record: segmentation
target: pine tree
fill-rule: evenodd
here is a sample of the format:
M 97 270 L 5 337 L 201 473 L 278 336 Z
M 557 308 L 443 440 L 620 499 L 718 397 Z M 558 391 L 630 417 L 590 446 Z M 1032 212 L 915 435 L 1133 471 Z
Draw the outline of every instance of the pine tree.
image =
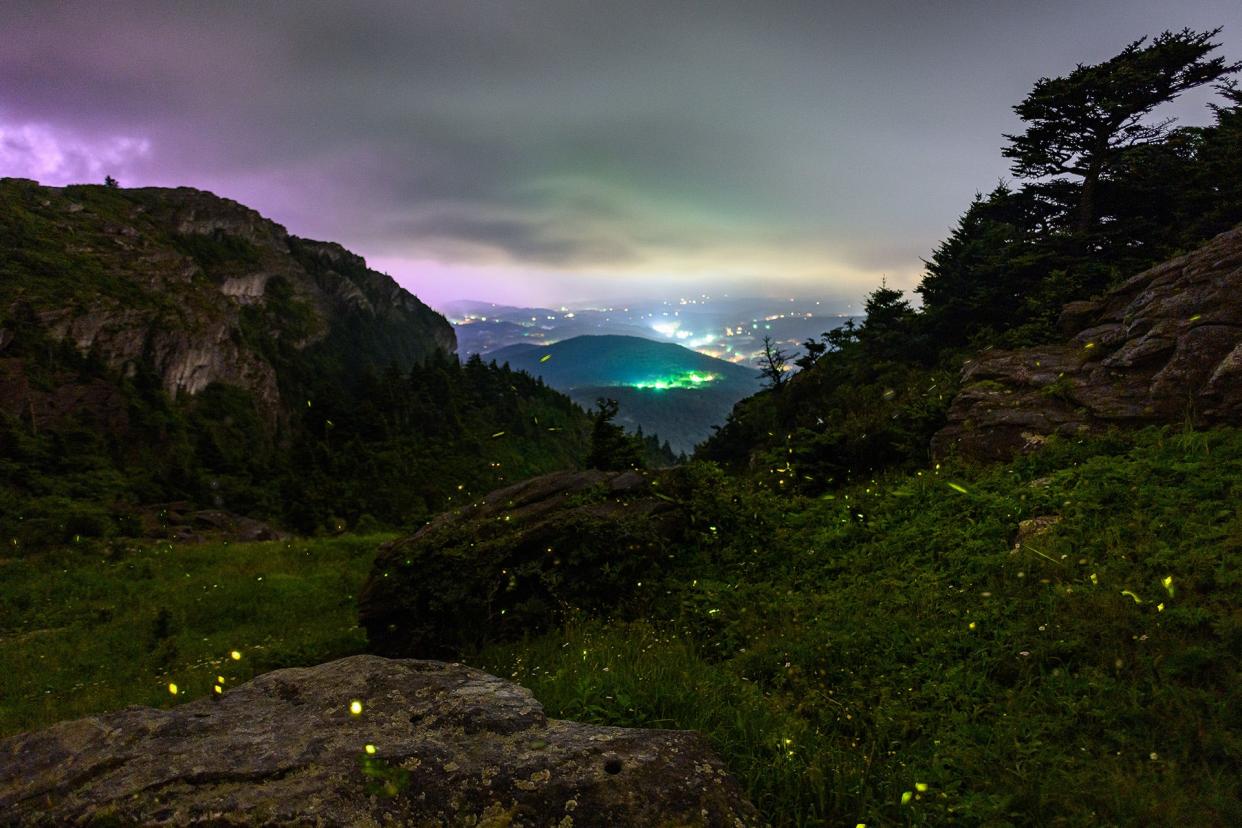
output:
M 615 399 L 598 398 L 596 410 L 592 414 L 593 423 L 589 453 L 585 464 L 590 468 L 605 470 L 621 470 L 642 467 L 642 446 L 640 442 L 626 434 L 623 428 L 613 422 L 619 412 L 619 404 Z
M 1012 173 L 1020 178 L 1037 179 L 1068 175 L 1080 179 L 1075 229 L 1079 234 L 1089 231 L 1096 218 L 1097 187 L 1125 149 L 1161 140 L 1172 120 L 1149 122 L 1144 119 L 1157 106 L 1172 100 L 1185 91 L 1217 80 L 1242 68 L 1242 64 L 1226 64 L 1222 57 L 1207 57 L 1219 44 L 1211 42 L 1220 30 L 1165 32 L 1147 44 L 1147 37 L 1134 41 L 1113 58 L 1096 65 L 1079 65 L 1068 76 L 1039 79 L 1031 93 L 1013 109 L 1028 126 L 1022 135 L 1005 135 L 1009 142 L 1002 155 L 1013 160 Z

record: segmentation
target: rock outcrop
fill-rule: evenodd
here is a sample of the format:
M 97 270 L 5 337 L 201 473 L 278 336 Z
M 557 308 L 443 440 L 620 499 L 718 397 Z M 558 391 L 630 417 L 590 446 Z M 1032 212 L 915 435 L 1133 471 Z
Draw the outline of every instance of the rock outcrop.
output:
M 415 534 L 382 546 L 360 597 L 360 622 L 367 631 L 371 650 L 389 656 L 448 657 L 480 642 L 518 638 L 557 625 L 569 610 L 610 611 L 626 606 L 636 611 L 643 599 L 642 584 L 674 564 L 669 551 L 690 520 L 677 498 L 682 479 L 677 469 L 655 472 L 555 472 L 490 493 L 478 503 L 440 516 Z
M 1219 236 L 1193 252 L 1140 273 L 1096 301 L 1072 303 L 1065 308 L 1060 321 L 1069 343 L 1010 351 L 988 351 L 964 366 L 963 388 L 951 406 L 947 424 L 933 439 L 933 451 L 938 457 L 953 453 L 978 460 L 1003 459 L 1038 446 L 1050 435 L 1073 436 L 1102 431 L 1114 426 L 1132 427 L 1166 423 L 1221 424 L 1242 422 L 1242 230 L 1241 226 Z
M 529 691 L 485 673 L 456 664 L 357 656 L 314 667 L 274 671 L 213 699 L 205 698 L 168 710 L 137 707 L 0 740 L 0 823 L 30 825 L 135 824 L 139 825 L 492 826 L 746 826 L 760 824 L 755 811 L 699 736 L 688 732 L 601 727 L 548 719 Z M 350 714 L 353 700 L 361 702 L 361 713 Z
M 301 239 L 239 203 L 191 188 L 44 187 L 22 179 L 0 179 L 0 243 L 4 276 L 0 283 L 0 356 L 7 357 L 0 406 L 13 415 L 23 411 L 38 420 L 57 417 L 55 394 L 29 381 L 13 354 L 31 346 L 21 338 L 36 335 L 66 344 L 115 371 L 134 372 L 140 366 L 153 372 L 170 396 L 195 395 L 214 383 L 243 387 L 270 416 L 295 402 L 280 399 L 289 359 L 272 355 L 305 352 L 318 346 L 334 349 L 333 360 L 349 368 L 411 364 L 438 350 L 455 351 L 455 336 L 448 322 L 387 276 L 368 269 L 363 259 L 334 244 Z

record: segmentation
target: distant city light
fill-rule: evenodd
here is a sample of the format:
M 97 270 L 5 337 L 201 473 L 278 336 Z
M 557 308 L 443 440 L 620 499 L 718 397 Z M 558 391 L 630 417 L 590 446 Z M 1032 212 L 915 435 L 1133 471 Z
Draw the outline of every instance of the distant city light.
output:
M 719 379 L 718 375 L 712 373 L 691 371 L 664 377 L 634 382 L 629 384 L 633 388 L 659 390 L 693 388 L 700 388 Z

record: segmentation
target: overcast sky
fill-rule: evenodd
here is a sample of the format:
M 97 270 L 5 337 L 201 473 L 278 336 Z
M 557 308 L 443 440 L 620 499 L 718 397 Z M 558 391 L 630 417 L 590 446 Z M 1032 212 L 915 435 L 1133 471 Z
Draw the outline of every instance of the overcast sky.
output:
M 1169 29 L 1226 27 L 1219 39 L 1229 60 L 1242 59 L 1242 3 L 1237 0 L 1027 0 L 868 2 L 612 2 L 508 0 L 377 3 L 38 3 L 0 2 L 0 172 L 57 184 L 117 177 L 123 186 L 191 185 L 242 201 L 303 236 L 340 241 L 429 301 L 468 298 L 555 304 L 593 298 L 714 294 L 820 297 L 856 302 L 883 278 L 905 290 L 916 284 L 922 263 L 977 192 L 1007 175 L 1001 133 L 1018 130 L 1011 109 L 1039 78 L 1110 57 L 1132 39 Z M 1207 122 L 1203 94 L 1173 107 L 1185 123 Z

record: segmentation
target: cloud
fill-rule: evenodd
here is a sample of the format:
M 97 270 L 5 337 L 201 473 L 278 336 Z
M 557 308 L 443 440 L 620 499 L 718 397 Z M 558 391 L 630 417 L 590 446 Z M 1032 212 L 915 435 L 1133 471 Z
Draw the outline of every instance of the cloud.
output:
M 71 131 L 42 124 L 13 124 L 0 121 L 0 169 L 9 175 L 34 179 L 47 184 L 59 185 L 84 181 L 102 183 L 105 175 L 122 176 L 137 162 L 149 155 L 151 147 L 148 139 L 121 135 L 101 138 L 80 135 Z
M 1168 27 L 1225 25 L 1225 54 L 1242 58 L 1242 9 L 1232 0 L 1204 0 L 1193 9 L 1110 0 L 1090 4 L 994 2 L 840 4 L 819 2 L 693 4 L 646 0 L 599 4 L 562 0 L 259 4 L 182 2 L 47 3 L 10 0 L 0 10 L 0 172 L 59 182 L 115 175 L 125 184 L 195 185 L 248 203 L 301 235 L 338 240 L 371 258 L 406 263 L 410 273 L 472 273 L 470 286 L 519 280 L 546 301 L 552 291 L 613 293 L 628 284 L 652 291 L 697 279 L 860 297 L 884 276 L 904 288 L 974 194 L 1007 174 L 1000 135 L 1015 128 L 1011 108 L 1036 78 L 1109 56 L 1132 38 Z

